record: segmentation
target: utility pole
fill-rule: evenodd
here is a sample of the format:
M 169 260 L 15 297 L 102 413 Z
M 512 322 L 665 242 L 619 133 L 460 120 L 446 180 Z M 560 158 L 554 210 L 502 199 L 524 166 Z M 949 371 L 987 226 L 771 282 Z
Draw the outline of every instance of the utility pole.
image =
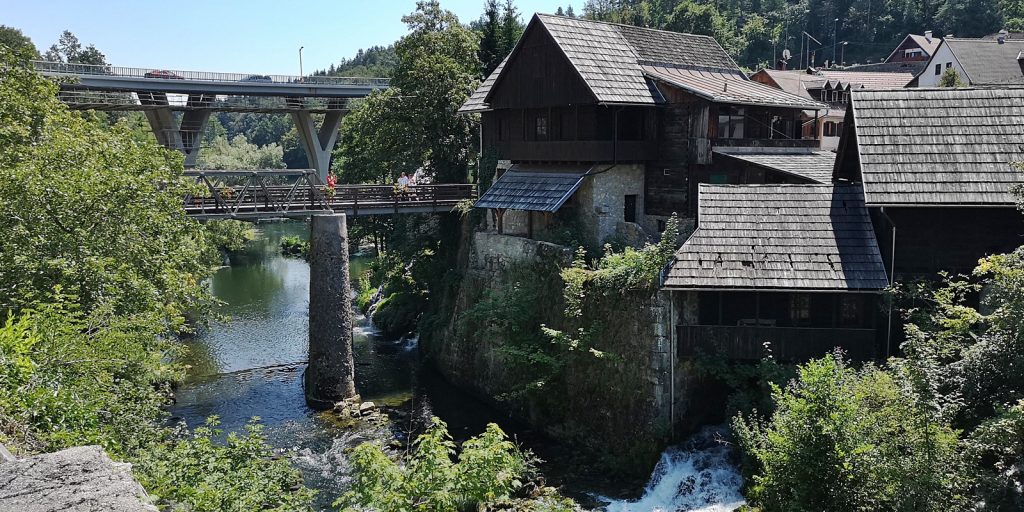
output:
M 843 41 L 845 42 L 842 42 L 841 59 L 841 63 L 845 68 L 845 48 L 848 43 L 848 41 Z
M 298 49 L 299 57 L 300 73 L 300 77 L 304 76 L 303 72 L 302 53 L 304 46 L 300 46 L 299 51 Z
M 806 47 L 806 52 L 810 55 L 810 41 L 813 41 L 820 46 L 823 44 L 805 31 L 802 31 L 803 35 L 805 36 L 807 41 Z M 807 67 L 811 67 L 811 61 L 808 54 Z
M 837 24 L 840 18 L 835 18 L 834 22 L 833 39 L 833 49 L 832 66 L 836 61 L 836 54 L 837 50 L 836 46 L 837 42 Z

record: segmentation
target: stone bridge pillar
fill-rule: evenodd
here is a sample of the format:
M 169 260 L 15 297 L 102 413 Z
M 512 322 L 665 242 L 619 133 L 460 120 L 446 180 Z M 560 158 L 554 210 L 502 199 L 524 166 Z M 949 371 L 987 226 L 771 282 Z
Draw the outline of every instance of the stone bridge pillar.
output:
M 315 409 L 330 408 L 338 401 L 355 395 L 352 342 L 351 290 L 349 278 L 348 244 L 346 216 L 342 214 L 312 216 L 310 250 L 309 360 L 304 377 L 305 398 L 308 405 Z

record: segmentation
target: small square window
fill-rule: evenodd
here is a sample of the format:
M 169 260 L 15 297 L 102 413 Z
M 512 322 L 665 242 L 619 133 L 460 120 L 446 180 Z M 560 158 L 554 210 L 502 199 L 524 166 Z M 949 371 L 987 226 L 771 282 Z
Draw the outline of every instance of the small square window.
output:
M 547 117 L 543 116 L 539 116 L 536 118 L 535 129 L 535 134 L 538 139 L 542 138 L 546 138 L 548 134 L 548 121 Z
M 947 69 L 951 68 L 951 62 L 947 62 L 945 65 L 946 70 Z

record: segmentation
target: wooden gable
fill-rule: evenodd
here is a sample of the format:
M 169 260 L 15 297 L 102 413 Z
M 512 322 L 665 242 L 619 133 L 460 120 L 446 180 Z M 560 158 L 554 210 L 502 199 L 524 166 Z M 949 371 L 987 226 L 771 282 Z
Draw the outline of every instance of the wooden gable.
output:
M 505 65 L 504 69 L 493 86 L 487 100 L 492 109 L 542 108 L 597 103 L 596 99 L 577 71 L 543 25 L 535 20 L 527 29 Z

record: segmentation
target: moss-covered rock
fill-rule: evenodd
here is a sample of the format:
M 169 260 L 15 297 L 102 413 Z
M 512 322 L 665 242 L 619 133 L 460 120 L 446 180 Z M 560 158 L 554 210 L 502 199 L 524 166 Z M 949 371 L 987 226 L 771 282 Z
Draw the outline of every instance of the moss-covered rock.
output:
M 372 316 L 373 323 L 386 338 L 397 338 L 415 331 L 418 320 L 422 310 L 423 297 L 419 293 L 407 292 L 395 292 L 385 297 L 377 303 Z

